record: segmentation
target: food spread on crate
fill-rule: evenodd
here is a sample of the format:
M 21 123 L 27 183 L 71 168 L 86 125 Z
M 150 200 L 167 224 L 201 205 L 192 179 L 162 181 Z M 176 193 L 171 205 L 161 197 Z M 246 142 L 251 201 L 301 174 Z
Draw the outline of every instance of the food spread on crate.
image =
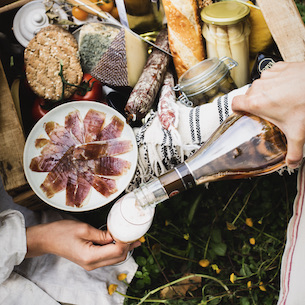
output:
M 35 121 L 65 105 L 72 107 L 73 103 L 86 103 L 90 101 L 103 106 L 118 110 L 114 116 L 117 119 L 120 112 L 124 119 L 123 128 L 134 128 L 134 133 L 128 135 L 133 138 L 137 127 L 143 127 L 152 116 L 156 114 L 160 122 L 159 127 L 177 134 L 177 119 L 175 110 L 178 103 L 191 108 L 211 100 L 215 97 L 225 94 L 221 88 L 222 75 L 226 76 L 233 88 L 241 87 L 251 81 L 250 77 L 252 66 L 258 53 L 265 51 L 273 44 L 272 38 L 261 12 L 252 1 L 221 1 L 169 0 L 157 1 L 153 11 L 149 11 L 135 10 L 135 15 L 131 18 L 132 5 L 130 0 L 126 4 L 127 14 L 119 10 L 114 1 L 107 1 L 108 7 L 104 6 L 105 2 L 88 0 L 50 1 L 36 0 L 36 5 L 44 5 L 48 22 L 41 26 L 25 44 L 24 57 L 26 81 L 26 91 L 31 92 L 33 102 L 31 115 L 28 110 L 23 110 L 23 119 L 31 120 L 28 132 L 36 128 Z M 87 189 L 85 185 L 92 182 L 92 177 L 83 184 L 79 184 L 84 190 L 84 198 L 73 204 L 78 193 L 75 191 L 77 183 L 68 187 L 69 180 L 77 167 L 76 181 L 84 178 L 84 168 L 98 177 L 104 176 L 95 169 L 108 166 L 102 165 L 101 157 L 110 162 L 112 167 L 129 171 L 130 163 L 122 164 L 121 159 L 107 154 L 93 158 L 84 165 L 84 160 L 77 160 L 76 151 L 83 149 L 81 156 L 91 153 L 91 148 L 104 150 L 105 140 L 97 138 L 92 141 L 80 141 L 68 126 L 55 120 L 55 124 L 47 120 L 39 127 L 50 137 L 49 129 L 70 134 L 74 140 L 57 157 L 56 162 L 48 160 L 48 176 L 40 186 L 47 198 L 53 197 L 53 172 L 59 167 L 67 169 L 67 164 L 72 164 L 64 186 L 60 185 L 59 190 L 66 190 L 66 206 L 84 207 Z M 144 23 L 146 14 L 156 14 L 155 9 L 164 16 L 163 21 L 158 27 L 151 26 L 152 31 L 141 32 L 134 22 L 138 16 L 138 21 Z M 41 150 L 39 156 L 31 156 L 32 163 L 26 162 L 32 173 L 40 167 L 41 157 L 45 163 L 46 144 Z M 214 58 L 220 59 L 222 64 L 227 57 L 234 63 L 220 71 L 218 60 L 213 60 L 208 69 L 195 67 L 207 67 L 203 62 Z M 108 186 L 105 193 L 101 192 L 104 197 L 115 194 L 119 195 L 115 186 Z M 86 130 L 86 113 L 77 124 Z M 191 99 L 198 94 L 202 98 L 194 104 Z M 17 14 L 19 23 L 27 21 L 21 14 Z M 97 190 L 102 187 L 99 181 L 93 180 Z M 68 119 L 72 113 L 66 112 L 61 115 Z M 202 79 L 212 80 L 206 89 L 206 81 L 202 83 Z M 103 130 L 102 126 L 97 126 L 99 135 Z M 114 141 L 107 139 L 107 146 Z M 15 32 L 17 38 L 23 33 Z M 260 37 L 257 32 L 264 33 Z M 93 118 L 91 122 L 99 122 Z M 133 149 L 137 149 L 136 141 Z M 255 29 L 255 34 L 249 29 Z M 48 190 L 44 187 L 48 183 Z

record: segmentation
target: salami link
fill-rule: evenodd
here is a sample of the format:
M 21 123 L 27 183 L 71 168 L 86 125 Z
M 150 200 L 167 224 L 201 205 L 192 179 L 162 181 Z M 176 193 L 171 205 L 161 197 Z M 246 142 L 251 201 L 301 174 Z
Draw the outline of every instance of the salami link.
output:
M 149 56 L 142 73 L 138 81 L 130 95 L 125 107 L 125 112 L 127 117 L 127 121 L 135 121 L 143 118 L 148 113 L 152 106 L 159 90 L 163 82 L 165 74 L 167 70 L 170 60 L 170 56 L 164 52 L 154 48 Z M 158 35 L 155 44 L 164 50 L 170 52 L 168 41 L 168 37 L 167 28 L 163 28 Z
M 166 72 L 166 73 L 163 84 L 161 88 L 160 97 L 158 105 L 158 115 L 161 125 L 164 129 L 169 130 L 171 126 L 173 128 L 177 128 L 177 124 L 178 120 L 177 118 L 178 112 L 176 105 L 176 97 L 175 93 L 173 89 L 174 85 L 174 78 L 171 72 Z

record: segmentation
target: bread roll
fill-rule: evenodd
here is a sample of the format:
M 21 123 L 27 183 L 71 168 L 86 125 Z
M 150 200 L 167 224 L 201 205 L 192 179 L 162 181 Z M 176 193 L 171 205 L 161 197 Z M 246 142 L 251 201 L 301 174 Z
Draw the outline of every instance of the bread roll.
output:
M 163 0 L 163 5 L 167 21 L 168 29 L 168 37 L 170 49 L 173 56 L 173 60 L 177 75 L 179 77 L 190 68 L 199 62 L 205 59 L 205 53 L 198 13 L 198 8 L 196 0 Z
M 56 25 L 50 25 L 41 29 L 29 43 L 24 52 L 25 72 L 28 83 L 35 94 L 45 99 L 57 101 L 69 98 L 76 90 L 76 86 L 81 83 L 83 74 L 79 58 L 78 57 L 78 45 L 76 40 L 72 34 L 61 27 Z M 62 67 L 63 78 L 71 85 L 64 85 L 61 77 L 59 73 Z

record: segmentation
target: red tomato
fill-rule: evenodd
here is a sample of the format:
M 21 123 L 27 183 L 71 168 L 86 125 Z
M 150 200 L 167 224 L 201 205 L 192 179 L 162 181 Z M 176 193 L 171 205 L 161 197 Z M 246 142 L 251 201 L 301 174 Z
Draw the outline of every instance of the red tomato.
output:
M 76 101 L 76 100 L 80 100 L 95 101 L 104 102 L 104 97 L 102 88 L 102 84 L 96 79 L 91 76 L 90 74 L 86 73 L 83 76 L 82 82 L 79 89 L 74 93 L 70 99 Z
M 34 103 L 31 110 L 31 113 L 33 121 L 36 122 L 46 114 L 49 110 L 45 108 L 45 102 L 43 98 L 37 97 L 36 97 L 34 101 Z

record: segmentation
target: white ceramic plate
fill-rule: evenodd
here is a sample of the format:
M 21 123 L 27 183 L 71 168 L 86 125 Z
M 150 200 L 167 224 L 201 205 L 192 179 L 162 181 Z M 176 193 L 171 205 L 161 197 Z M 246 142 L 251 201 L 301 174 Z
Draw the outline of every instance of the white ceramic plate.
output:
M 23 158 L 25 175 L 29 184 L 35 193 L 44 201 L 50 205 L 59 209 L 68 211 L 79 212 L 95 209 L 103 206 L 115 199 L 123 192 L 130 182 L 134 175 L 137 163 L 138 153 L 135 136 L 131 127 L 127 124 L 125 119 L 119 112 L 108 106 L 100 103 L 87 101 L 76 101 L 60 105 L 49 112 L 37 122 L 31 131 L 26 141 L 25 145 Z M 109 123 L 113 115 L 115 115 L 124 121 L 125 125 L 121 137 L 118 139 L 128 139 L 132 141 L 133 149 L 127 153 L 116 156 L 131 162 L 131 167 L 126 174 L 119 177 L 116 181 L 118 191 L 108 197 L 105 197 L 98 192 L 92 187 L 91 188 L 90 196 L 87 204 L 80 208 L 74 207 L 66 206 L 65 202 L 66 191 L 62 191 L 56 194 L 51 198 L 47 198 L 40 186 L 44 180 L 48 173 L 33 172 L 29 167 L 33 157 L 40 155 L 40 149 L 35 148 L 35 140 L 38 138 L 49 138 L 44 129 L 44 124 L 51 121 L 54 121 L 64 127 L 65 115 L 77 109 L 80 113 L 83 119 L 88 111 L 88 110 L 92 109 L 106 113 L 106 120 L 104 126 Z

